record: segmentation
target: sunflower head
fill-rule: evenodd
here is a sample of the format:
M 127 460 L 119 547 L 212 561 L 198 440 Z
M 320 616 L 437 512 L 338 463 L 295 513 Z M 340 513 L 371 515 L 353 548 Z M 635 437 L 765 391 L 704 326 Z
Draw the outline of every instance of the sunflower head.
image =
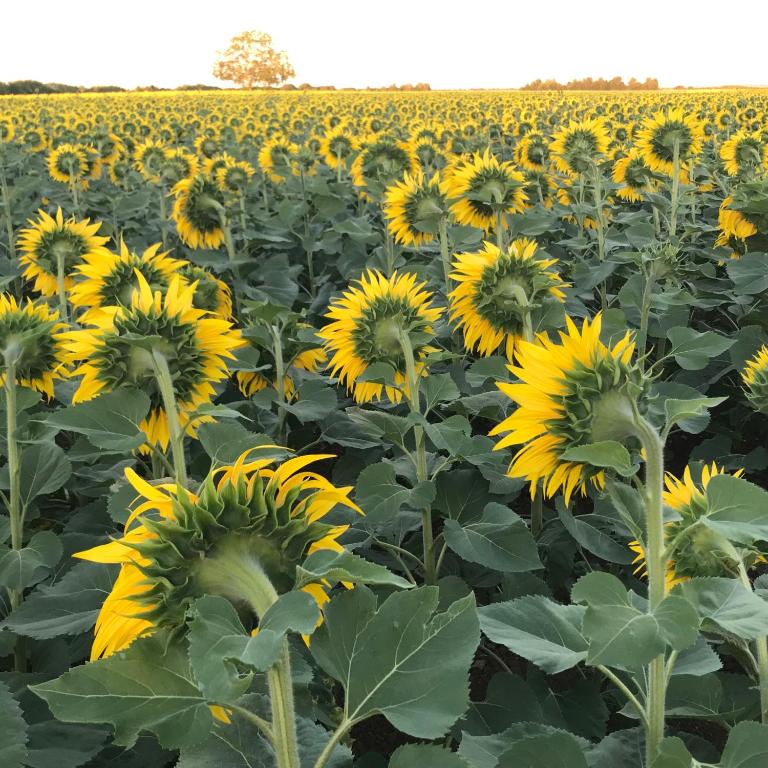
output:
M 68 326 L 59 321 L 58 312 L 51 312 L 46 304 L 33 302 L 17 303 L 15 297 L 7 294 L 0 294 L 0 360 L 5 366 L 14 365 L 16 383 L 45 394 L 50 400 L 54 393 L 54 380 L 66 377 L 63 350 L 58 340 L 58 334 Z
M 196 284 L 193 302 L 196 309 L 201 309 L 213 315 L 217 315 L 225 319 L 232 319 L 232 303 L 231 290 L 225 282 L 206 269 L 187 262 L 183 262 L 179 273 L 187 282 Z
M 265 143 L 258 155 L 259 164 L 263 172 L 275 183 L 279 183 L 292 173 L 291 165 L 299 148 L 294 143 L 282 137 L 274 137 Z
M 435 234 L 438 230 L 440 221 L 445 218 L 448 212 L 445 184 L 441 182 L 437 173 L 428 179 L 421 172 L 413 176 L 406 173 L 403 180 L 386 189 L 383 210 L 388 222 L 389 229 L 397 242 L 406 245 L 420 246 L 433 240 Z
M 195 495 L 174 485 L 151 486 L 129 469 L 125 473 L 139 495 L 121 538 L 75 555 L 85 560 L 121 564 L 120 573 L 98 616 L 92 654 L 94 659 L 117 652 L 141 636 L 150 634 L 160 628 L 179 629 L 191 602 L 206 593 L 219 593 L 237 602 L 246 601 L 221 574 L 221 563 L 236 560 L 244 569 L 255 568 L 265 573 L 278 593 L 288 592 L 294 587 L 296 566 L 310 553 L 320 550 L 342 550 L 337 540 L 349 526 L 328 524 L 326 517 L 339 506 L 361 512 L 349 498 L 350 488 L 338 488 L 307 466 L 332 456 L 312 455 L 293 458 L 277 465 L 268 447 L 245 451 L 234 464 L 210 472 Z M 303 587 L 321 606 L 328 598 L 323 584 L 310 584 Z
M 69 184 L 84 178 L 90 172 L 90 164 L 84 147 L 77 144 L 64 143 L 52 150 L 48 157 L 48 170 L 51 178 L 62 183 Z
M 215 178 L 220 188 L 226 193 L 239 195 L 243 195 L 255 172 L 253 167 L 249 163 L 228 158 L 215 172 Z
M 471 351 L 477 350 L 483 356 L 493 355 L 502 346 L 508 359 L 512 360 L 516 343 L 525 337 L 525 325 L 532 312 L 540 308 L 545 300 L 565 301 L 563 290 L 566 286 L 558 274 L 552 269 L 558 262 L 554 259 L 537 259 L 537 244 L 534 240 L 516 239 L 504 253 L 494 244 L 485 241 L 480 252 L 457 254 L 451 278 L 458 285 L 449 295 L 451 318 L 463 332 L 465 347 Z
M 83 308 L 117 306 L 130 306 L 133 293 L 136 288 L 136 272 L 140 272 L 152 289 L 165 290 L 173 277 L 187 262 L 169 257 L 167 252 L 160 252 L 161 244 L 157 243 L 149 247 L 141 254 L 131 251 L 121 239 L 119 256 L 110 252 L 86 254 L 75 270 L 75 283 L 70 293 L 70 300 L 75 307 Z
M 177 275 L 171 280 L 165 293 L 153 290 L 139 270 L 134 273 L 139 284 L 127 306 L 103 307 L 88 313 L 87 321 L 90 327 L 60 334 L 69 361 L 80 364 L 74 374 L 83 376 L 73 398 L 74 402 L 86 401 L 100 394 L 124 388 L 139 388 L 150 396 L 151 412 L 141 426 L 150 444 L 166 447 L 170 436 L 157 380 L 154 354 L 165 357 L 172 376 L 180 421 L 190 435 L 195 435 L 195 426 L 206 419 L 194 415 L 200 406 L 210 402 L 215 393 L 214 384 L 228 378 L 227 360 L 234 357 L 232 352 L 243 344 L 239 331 L 232 329 L 231 323 L 194 307 L 195 283 L 187 285 Z
M 768 179 L 757 178 L 739 182 L 734 188 L 731 194 L 723 200 L 719 210 L 718 223 L 721 233 L 715 245 L 732 245 L 738 250 L 744 250 L 747 244 L 750 250 L 768 250 Z
M 523 168 L 530 171 L 544 171 L 548 169 L 550 161 L 550 151 L 547 140 L 540 134 L 530 134 L 522 138 L 515 149 L 515 158 L 517 163 Z
M 741 374 L 747 397 L 755 410 L 768 414 L 768 346 L 763 346 L 747 363 Z
M 418 169 L 418 163 L 410 145 L 387 138 L 379 138 L 373 137 L 367 141 L 352 163 L 350 170 L 354 186 L 365 188 L 372 194 L 377 195 L 396 180 L 404 177 L 405 173 L 415 174 Z
M 204 248 L 216 249 L 223 244 L 225 236 L 222 224 L 222 214 L 224 207 L 223 193 L 215 180 L 202 173 L 178 182 L 173 190 L 175 197 L 172 213 L 172 217 L 176 223 L 179 236 L 186 245 L 193 249 Z
M 522 210 L 528 200 L 525 190 L 525 178 L 522 173 L 514 170 L 510 162 L 501 162 L 487 150 L 483 154 L 475 153 L 471 158 L 461 161 L 448 171 L 446 181 L 446 191 L 449 197 L 455 200 L 451 206 L 451 211 L 459 223 L 479 228 L 488 231 L 496 224 L 498 214 L 518 212 Z
M 431 296 L 413 274 L 394 274 L 389 278 L 384 277 L 380 272 L 372 270 L 363 275 L 356 286 L 351 286 L 330 307 L 326 316 L 331 322 L 316 335 L 325 340 L 325 348 L 330 358 L 329 367 L 353 395 L 356 402 L 365 402 L 380 399 L 384 395 L 393 402 L 399 402 L 403 394 L 407 394 L 407 375 L 402 339 L 406 334 L 413 350 L 418 375 L 426 375 L 425 357 L 433 350 L 429 345 L 433 335 L 433 324 L 440 318 L 441 310 L 430 305 Z M 394 369 L 394 379 L 391 385 L 358 380 L 371 364 L 386 363 Z
M 494 448 L 501 449 L 514 445 L 521 445 L 509 466 L 509 476 L 528 479 L 532 496 L 536 495 L 538 482 L 542 480 L 545 497 L 552 497 L 561 487 L 567 504 L 576 489 L 585 495 L 588 483 L 601 488 L 604 482 L 604 472 L 601 468 L 562 457 L 568 450 L 600 441 L 626 439 L 627 435 L 618 429 L 633 413 L 647 388 L 647 382 L 639 368 L 631 363 L 635 345 L 629 332 L 611 347 L 600 341 L 601 316 L 597 315 L 591 322 L 586 318 L 580 328 L 567 316 L 567 332 L 560 332 L 559 344 L 541 333 L 535 343 L 519 341 L 516 352 L 516 364 L 508 367 L 519 383 L 500 383 L 496 384 L 517 406 L 515 411 L 491 431 L 492 435 L 505 434 Z
M 720 157 L 728 174 L 732 176 L 754 172 L 761 169 L 768 170 L 768 156 L 766 152 L 765 144 L 760 136 L 742 129 L 731 136 L 720 148 Z
M 675 146 L 677 148 L 679 161 L 682 165 L 701 153 L 704 136 L 703 124 L 693 115 L 686 115 L 682 109 L 671 109 L 664 112 L 660 112 L 646 119 L 638 135 L 637 148 L 647 164 L 653 171 L 671 176 L 673 172 Z
M 183 179 L 194 176 L 199 172 L 199 162 L 196 156 L 192 154 L 184 148 L 174 148 L 166 151 L 164 159 L 160 165 L 160 180 L 166 189 L 171 189 Z
M 159 183 L 164 166 L 166 162 L 167 148 L 163 142 L 156 140 L 150 139 L 136 146 L 134 156 L 135 162 L 135 166 L 145 180 L 155 184 Z
M 621 199 L 630 202 L 642 202 L 644 198 L 644 193 L 649 191 L 653 188 L 654 180 L 653 172 L 646 163 L 645 158 L 635 149 L 631 149 L 627 155 L 616 160 L 613 167 L 612 176 L 613 181 L 621 186 L 616 193 Z
M 558 170 L 565 174 L 576 175 L 589 172 L 607 151 L 610 141 L 607 126 L 602 118 L 572 122 L 555 134 L 549 149 Z
M 349 159 L 356 152 L 358 147 L 356 139 L 341 125 L 328 132 L 320 143 L 320 152 L 325 163 L 331 168 L 335 170 L 339 165 L 346 167 Z
M 56 295 L 58 266 L 62 264 L 65 277 L 65 288 L 70 289 L 74 283 L 70 272 L 88 258 L 110 258 L 111 254 L 103 247 L 109 238 L 97 236 L 101 223 L 90 224 L 89 218 L 78 221 L 73 217 L 65 221 L 60 207 L 54 217 L 39 209 L 37 220 L 28 220 L 28 227 L 20 231 L 18 245 L 21 252 L 19 260 L 24 269 L 23 276 L 32 283 L 35 291 L 47 297 Z

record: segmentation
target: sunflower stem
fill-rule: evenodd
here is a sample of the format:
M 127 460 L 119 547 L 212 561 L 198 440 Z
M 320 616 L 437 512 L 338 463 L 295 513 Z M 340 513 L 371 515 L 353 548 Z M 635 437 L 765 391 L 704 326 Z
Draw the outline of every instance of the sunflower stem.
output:
M 342 179 L 342 170 L 341 155 L 340 150 L 337 150 L 336 155 L 336 159 L 337 163 L 336 168 L 336 179 L 337 183 L 340 183 Z
M 68 301 L 66 291 L 66 276 L 65 272 L 66 262 L 66 255 L 62 249 L 56 249 L 56 268 L 57 266 L 56 278 L 57 292 L 61 319 L 67 324 L 69 320 Z
M 504 212 L 502 207 L 498 206 L 496 212 L 496 222 L 495 226 L 496 232 L 496 245 L 503 254 L 505 251 L 504 222 Z
M 637 336 L 637 356 L 639 367 L 644 368 L 644 361 L 646 349 L 648 332 L 648 326 L 654 285 L 656 277 L 655 263 L 651 261 L 648 271 L 644 270 L 644 283 L 641 304 L 641 308 L 639 328 Z
M 17 402 L 16 367 L 20 350 L 14 344 L 3 352 L 5 365 L 4 386 L 6 401 L 6 424 L 7 456 L 9 479 L 9 500 L 8 509 L 10 521 L 12 550 L 18 551 L 22 548 L 23 538 L 23 522 L 20 489 L 20 452 L 17 440 Z M 14 648 L 14 667 L 17 672 L 26 672 L 26 653 L 24 639 L 18 636 Z M 23 590 L 9 589 L 10 604 L 12 609 L 18 608 L 23 600 Z
M 157 350 L 152 349 L 152 358 L 155 376 L 162 399 L 169 432 L 175 479 L 177 485 L 186 489 L 188 482 L 184 446 L 184 434 L 180 424 L 172 376 L 165 356 Z
M 14 231 L 10 198 L 5 171 L 4 165 L 0 161 L 0 195 L 2 198 L 8 243 L 9 260 L 15 261 L 15 248 Z
M 163 249 L 167 248 L 167 222 L 166 199 L 166 191 L 162 184 L 159 188 L 160 195 L 159 196 L 159 209 L 161 232 L 161 240 Z
M 236 602 L 246 602 L 257 616 L 260 620 L 279 597 L 267 575 L 256 560 L 245 551 L 229 546 L 216 555 L 206 558 L 200 566 L 197 575 L 206 591 L 223 596 Z M 279 658 L 266 672 L 272 715 L 271 725 L 276 768 L 300 768 L 298 753 L 293 688 L 288 641 L 284 637 Z
M 645 548 L 648 579 L 648 610 L 653 613 L 665 597 L 665 577 L 663 503 L 664 469 L 663 444 L 657 430 L 636 411 L 634 419 L 635 432 L 645 452 L 646 467 L 645 474 L 645 494 L 647 540 Z M 647 669 L 648 691 L 646 703 L 646 765 L 652 765 L 658 753 L 665 729 L 666 667 L 663 653 L 651 660 Z
M 635 708 L 641 721 L 647 729 L 648 723 L 644 706 L 637 697 L 625 683 L 610 669 L 602 665 L 597 665 L 597 669 L 603 673 L 624 695 L 627 699 Z
M 768 725 L 768 636 L 762 635 L 755 640 L 757 655 L 757 665 L 759 685 L 761 722 Z M 751 592 L 754 588 L 743 562 L 739 562 L 739 574 L 742 584 Z
M 273 355 L 275 362 L 275 386 L 278 396 L 278 410 L 277 433 L 276 437 L 278 444 L 283 444 L 284 440 L 284 430 L 286 410 L 283 407 L 286 401 L 285 390 L 285 365 L 283 353 L 282 341 L 280 331 L 277 326 L 270 325 L 270 332 L 273 342 Z
M 394 241 L 390 233 L 386 217 L 382 208 L 381 214 L 384 225 L 384 241 L 387 277 L 391 277 L 395 268 L 395 256 Z
M 449 246 L 447 231 L 447 219 L 444 217 L 440 217 L 438 226 L 439 240 L 441 259 L 443 265 L 446 297 L 450 291 L 451 287 L 450 268 L 451 270 Z
M 400 327 L 398 336 L 405 360 L 407 395 L 412 413 L 421 416 L 419 386 L 419 379 L 412 344 L 408 333 Z M 422 509 L 422 530 L 425 584 L 434 585 L 437 580 L 437 570 L 435 560 L 435 551 L 432 524 L 431 506 L 427 504 Z M 416 478 L 419 483 L 426 482 L 428 478 L 428 471 L 424 430 L 422 424 L 415 424 L 414 429 L 416 456 Z
M 73 205 L 74 213 L 79 216 L 80 214 L 79 194 L 77 188 L 78 181 L 75 179 L 74 175 L 70 174 L 70 187 L 73 200 Z
M 531 500 L 531 532 L 534 538 L 538 538 L 542 531 L 544 526 L 543 515 L 543 498 L 544 488 L 542 487 Z M 523 339 L 529 343 L 534 343 L 535 339 L 532 324 L 532 317 L 529 302 L 522 287 L 518 286 L 523 295 L 525 302 L 522 306 L 526 308 L 523 314 Z
M 309 212 L 309 204 L 306 192 L 306 187 L 304 170 L 301 168 L 300 175 L 302 196 L 304 232 L 303 243 L 307 260 L 309 291 L 310 297 L 314 298 L 316 293 L 315 283 L 314 262 L 314 252 L 313 245 L 310 245 L 310 236 L 311 234 Z
M 596 219 L 598 254 L 598 260 L 601 266 L 605 260 L 605 226 L 602 193 L 602 175 L 598 164 L 593 162 L 593 191 Z M 604 313 L 607 309 L 606 284 L 605 279 L 601 281 L 600 290 L 601 309 Z
M 345 718 L 333 733 L 330 740 L 326 744 L 321 753 L 314 764 L 314 768 L 324 768 L 330 759 L 334 748 L 345 735 L 354 723 Z
M 680 145 L 679 138 L 675 137 L 673 145 L 672 180 L 671 191 L 670 212 L 669 233 L 672 238 L 676 235 L 678 214 L 679 196 L 680 155 Z

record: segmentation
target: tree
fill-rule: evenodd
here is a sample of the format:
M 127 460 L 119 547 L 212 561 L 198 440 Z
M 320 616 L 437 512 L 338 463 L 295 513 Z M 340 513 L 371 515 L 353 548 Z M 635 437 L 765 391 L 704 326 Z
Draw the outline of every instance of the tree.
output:
M 250 89 L 256 86 L 277 86 L 294 76 L 295 72 L 288 59 L 285 51 L 277 51 L 273 48 L 271 35 L 253 29 L 237 35 L 231 39 L 229 47 L 224 52 L 218 52 L 220 58 L 214 66 L 213 75 L 219 79 L 233 82 L 242 87 Z

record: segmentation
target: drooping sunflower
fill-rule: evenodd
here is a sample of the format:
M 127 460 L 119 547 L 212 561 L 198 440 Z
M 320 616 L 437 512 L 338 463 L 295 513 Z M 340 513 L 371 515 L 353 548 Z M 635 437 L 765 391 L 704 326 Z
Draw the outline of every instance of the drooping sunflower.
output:
M 255 172 L 254 168 L 247 161 L 237 161 L 229 157 L 215 172 L 215 178 L 222 191 L 230 194 L 243 195 L 249 183 Z
M 119 256 L 110 252 L 84 255 L 82 263 L 77 266 L 73 274 L 74 284 L 69 295 L 71 303 L 77 308 L 86 308 L 129 305 L 136 286 L 136 272 L 141 274 L 153 290 L 166 290 L 174 275 L 188 262 L 169 257 L 168 252 L 160 252 L 161 243 L 157 243 L 149 247 L 141 254 L 131 251 L 121 239 Z M 81 321 L 87 322 L 87 313 L 81 317 Z
M 686 115 L 682 109 L 677 108 L 655 114 L 644 121 L 637 137 L 636 147 L 648 166 L 655 172 L 671 176 L 673 172 L 674 148 L 677 144 L 679 162 L 683 165 L 701 153 L 704 139 L 704 131 L 702 123 L 693 115 Z
M 67 377 L 63 351 L 58 340 L 58 334 L 69 326 L 59 320 L 58 312 L 50 310 L 46 303 L 29 301 L 18 303 L 13 295 L 0 294 L 0 347 L 8 357 L 14 357 L 16 384 L 41 392 L 49 399 L 54 395 L 54 380 Z M 4 381 L 0 375 L 0 385 Z M 4 362 L 0 356 L 0 365 Z
M 724 199 L 719 209 L 718 222 L 720 233 L 716 245 L 730 245 L 737 255 L 747 251 L 764 250 L 768 249 L 768 180 L 764 177 L 740 182 L 734 186 L 730 195 Z
M 420 246 L 433 240 L 438 228 L 440 219 L 444 219 L 448 213 L 448 205 L 445 182 L 441 182 L 438 172 L 428 179 L 420 172 L 414 176 L 406 173 L 402 180 L 387 188 L 384 198 L 383 212 L 388 221 L 388 227 L 397 242 L 406 245 Z
M 699 522 L 708 512 L 706 489 L 712 477 L 727 473 L 714 462 L 702 467 L 700 483 L 694 482 L 690 466 L 686 466 L 682 480 L 667 472 L 665 476 L 664 504 L 677 513 L 679 519 L 665 523 L 664 535 L 667 542 L 675 541 L 675 549 L 666 566 L 665 584 L 667 590 L 693 577 L 733 577 L 739 568 L 722 549 L 720 537 Z M 646 575 L 645 550 L 641 542 L 631 541 L 628 546 L 636 555 L 634 560 L 635 574 Z M 742 477 L 743 469 L 733 473 L 735 477 Z
M 520 383 L 497 383 L 498 387 L 517 405 L 516 410 L 491 431 L 491 435 L 505 434 L 495 447 L 497 451 L 513 445 L 522 445 L 513 458 L 508 471 L 509 476 L 525 478 L 530 484 L 531 497 L 535 497 L 539 480 L 543 482 L 544 497 L 552 497 L 562 488 L 566 504 L 577 489 L 584 495 L 589 484 L 602 489 L 604 482 L 604 472 L 601 468 L 560 458 L 569 449 L 594 442 L 593 419 L 613 401 L 635 400 L 644 390 L 645 384 L 641 371 L 631 364 L 635 346 L 629 331 L 610 348 L 600 341 L 602 318 L 599 314 L 591 321 L 584 319 L 581 329 L 567 316 L 567 332 L 559 332 L 559 343 L 553 341 L 545 334 L 540 334 L 535 343 L 519 341 L 516 350 L 516 365 L 507 366 Z
M 93 661 L 124 649 L 141 636 L 149 635 L 161 628 L 178 629 L 192 601 L 206 593 L 216 592 L 233 597 L 216 577 L 220 560 L 237 558 L 262 570 L 280 595 L 294 587 L 296 567 L 305 556 L 321 550 L 342 551 L 338 539 L 349 526 L 328 524 L 323 520 L 338 507 L 361 511 L 349 498 L 351 487 L 337 488 L 319 474 L 305 468 L 332 455 L 310 455 L 292 458 L 276 466 L 276 459 L 257 455 L 269 449 L 257 448 L 244 452 L 234 464 L 214 470 L 205 478 L 197 495 L 171 484 L 152 486 L 128 468 L 125 473 L 138 495 L 121 538 L 74 555 L 92 562 L 120 564 L 119 576 L 99 611 L 91 654 Z M 321 606 L 328 601 L 327 582 L 301 587 Z
M 555 134 L 549 148 L 554 164 L 559 171 L 567 175 L 576 175 L 589 172 L 607 151 L 610 143 L 610 137 L 604 120 L 599 118 L 570 123 Z
M 275 183 L 281 183 L 286 177 L 292 173 L 291 164 L 298 150 L 297 145 L 285 138 L 277 136 L 271 139 L 265 143 L 258 155 L 258 162 L 265 175 Z
M 766 153 L 766 146 L 759 135 L 742 129 L 735 133 L 721 146 L 719 155 L 724 164 L 725 170 L 729 175 L 734 176 L 759 170 L 768 170 L 768 153 Z
M 199 168 L 199 161 L 197 157 L 184 148 L 174 148 L 166 151 L 164 160 L 161 165 L 160 176 L 160 181 L 164 184 L 166 188 L 172 188 L 183 179 L 197 175 Z
M 378 400 L 384 396 L 397 404 L 407 392 L 407 376 L 402 339 L 403 335 L 407 335 L 412 347 L 418 376 L 427 375 L 425 359 L 432 349 L 428 342 L 433 333 L 433 324 L 440 318 L 441 310 L 430 304 L 431 295 L 424 290 L 424 283 L 418 283 L 415 274 L 393 274 L 389 279 L 377 271 L 370 270 L 359 279 L 357 286 L 351 286 L 330 306 L 326 317 L 332 321 L 317 333 L 325 342 L 325 348 L 330 358 L 328 365 L 333 376 L 337 376 L 358 403 Z M 388 363 L 394 370 L 394 386 L 373 382 L 358 381 L 360 376 L 374 363 Z
M 56 296 L 57 290 L 58 262 L 62 261 L 65 291 L 73 287 L 72 270 L 86 260 L 110 258 L 112 254 L 103 246 L 109 238 L 96 235 L 102 224 L 98 222 L 91 224 L 89 218 L 78 221 L 73 217 L 65 220 L 60 207 L 54 217 L 40 209 L 37 220 L 28 219 L 28 227 L 20 231 L 18 246 L 21 252 L 19 260 L 24 269 L 22 277 L 33 283 L 33 290 L 46 297 Z
M 550 160 L 550 150 L 547 141 L 543 135 L 538 134 L 530 134 L 521 139 L 515 149 L 515 160 L 519 166 L 530 171 L 545 171 L 549 168 Z
M 150 396 L 151 411 L 141 425 L 149 444 L 166 448 L 169 440 L 168 424 L 157 382 L 153 357 L 154 350 L 165 357 L 172 377 L 181 426 L 193 437 L 196 426 L 207 419 L 193 415 L 200 406 L 209 403 L 215 394 L 214 385 L 229 377 L 226 359 L 234 359 L 232 352 L 243 344 L 240 334 L 229 321 L 194 307 L 195 283 L 186 286 L 177 275 L 172 279 L 165 293 L 153 291 L 140 271 L 136 271 L 138 286 L 127 306 L 102 307 L 88 313 L 88 328 L 62 333 L 61 338 L 70 363 L 80 363 L 73 375 L 83 377 L 73 397 L 75 403 L 89 400 L 100 394 L 124 388 L 140 389 Z M 136 339 L 151 339 L 151 349 L 137 344 Z
M 449 294 L 449 308 L 451 319 L 463 333 L 465 348 L 471 352 L 477 350 L 482 356 L 490 356 L 502 347 L 508 359 L 512 360 L 516 344 L 526 336 L 525 323 L 532 310 L 540 306 L 544 295 L 561 302 L 566 299 L 562 289 L 567 286 L 552 268 L 557 263 L 557 259 L 537 259 L 537 244 L 534 240 L 518 239 L 510 244 L 506 252 L 502 252 L 496 245 L 486 241 L 479 252 L 457 254 L 450 277 L 459 285 Z
M 178 182 L 173 189 L 175 199 L 171 215 L 176 224 L 179 236 L 186 245 L 193 249 L 204 248 L 216 249 L 222 245 L 225 237 L 221 216 L 224 205 L 223 193 L 214 180 L 202 174 Z
M 298 353 L 287 365 L 288 370 L 284 377 L 283 388 L 286 399 L 292 399 L 297 390 L 290 372 L 291 368 L 314 373 L 318 372 L 325 364 L 327 357 L 325 350 L 319 347 L 304 350 Z M 276 382 L 270 380 L 260 372 L 254 371 L 237 371 L 236 376 L 238 387 L 243 395 L 249 398 L 258 392 L 271 386 L 276 388 Z
M 0 118 L 0 143 L 9 143 L 14 139 L 15 133 L 15 129 L 13 121 L 9 118 Z
M 758 411 L 768 414 L 768 346 L 762 346 L 760 350 L 748 361 L 741 375 L 747 397 L 754 408 Z
M 152 139 L 151 139 L 137 145 L 134 152 L 134 160 L 135 166 L 144 179 L 154 184 L 159 183 L 163 169 L 167 156 L 168 149 L 164 143 L 160 141 Z
M 350 170 L 353 184 L 361 190 L 361 196 L 371 200 L 396 180 L 404 177 L 405 173 L 414 174 L 418 171 L 418 162 L 409 144 L 384 137 L 369 138 L 364 144 L 352 163 Z
M 346 169 L 349 159 L 354 155 L 358 148 L 356 139 L 342 126 L 338 126 L 327 133 L 320 143 L 320 153 L 325 163 L 332 169 L 336 170 L 340 165 Z
M 487 150 L 481 154 L 477 152 L 470 158 L 451 168 L 446 175 L 446 192 L 449 198 L 455 200 L 451 206 L 451 211 L 458 222 L 488 231 L 497 224 L 497 213 L 510 213 L 521 212 L 527 201 L 525 190 L 525 177 L 508 162 L 501 162 Z
M 193 304 L 196 309 L 200 309 L 228 320 L 232 320 L 232 297 L 230 288 L 225 282 L 206 269 L 184 261 L 179 271 L 180 276 L 188 282 L 196 284 Z
M 66 184 L 70 184 L 83 180 L 90 170 L 90 166 L 84 147 L 78 144 L 64 143 L 49 152 L 47 165 L 49 173 L 53 180 Z
M 652 171 L 639 151 L 633 148 L 629 151 L 627 155 L 615 161 L 613 168 L 612 175 L 613 182 L 622 186 L 615 192 L 621 199 L 630 202 L 641 202 L 644 198 L 644 193 L 652 190 L 654 182 L 653 172 Z

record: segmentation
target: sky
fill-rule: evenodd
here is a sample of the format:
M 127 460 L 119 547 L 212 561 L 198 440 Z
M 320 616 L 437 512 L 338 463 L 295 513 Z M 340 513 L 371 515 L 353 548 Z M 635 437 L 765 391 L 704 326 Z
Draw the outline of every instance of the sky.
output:
M 426 82 L 434 88 L 516 88 L 536 78 L 565 81 L 583 77 L 656 77 L 662 86 L 768 85 L 768 67 L 763 48 L 752 34 L 745 34 L 743 46 L 734 35 L 739 28 L 764 31 L 768 25 L 768 3 L 763 0 L 655 0 L 482 0 L 295 0 L 269 3 L 259 0 L 111 0 L 0 0 L 0 81 L 27 79 L 87 86 L 101 85 L 173 87 L 196 82 L 222 86 L 211 74 L 217 51 L 225 49 L 232 36 L 249 28 L 270 32 L 276 48 L 285 49 L 296 71 L 295 83 L 357 87 Z

